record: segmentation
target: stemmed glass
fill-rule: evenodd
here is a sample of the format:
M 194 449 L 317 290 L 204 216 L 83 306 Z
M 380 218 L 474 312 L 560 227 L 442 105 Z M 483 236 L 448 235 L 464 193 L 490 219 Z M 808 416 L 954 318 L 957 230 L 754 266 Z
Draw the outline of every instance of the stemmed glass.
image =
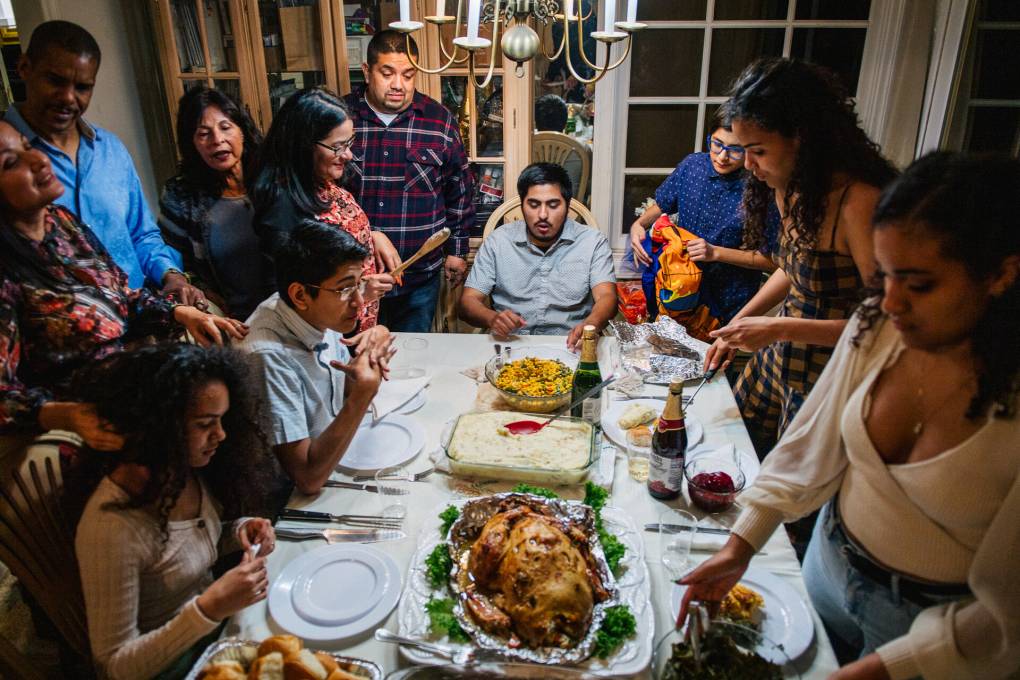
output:
M 693 566 L 691 558 L 691 552 L 693 540 L 698 524 L 698 519 L 690 512 L 674 509 L 667 509 L 661 514 L 659 522 L 660 550 L 660 557 L 668 579 L 672 582 L 676 582 L 685 575 Z

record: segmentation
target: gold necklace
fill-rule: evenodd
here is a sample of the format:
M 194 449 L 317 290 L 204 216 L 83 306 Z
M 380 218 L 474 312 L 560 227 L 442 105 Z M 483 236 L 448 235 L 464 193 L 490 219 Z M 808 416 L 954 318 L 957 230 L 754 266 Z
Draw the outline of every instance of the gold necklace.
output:
M 939 410 L 956 394 L 968 383 L 974 380 L 974 375 L 966 375 L 959 381 L 938 402 L 932 409 L 924 409 L 925 394 L 924 387 L 924 376 L 931 374 L 927 372 L 922 372 L 917 390 L 918 403 L 921 411 L 921 416 L 915 424 L 912 429 L 915 439 L 920 438 L 925 425 L 929 418 Z

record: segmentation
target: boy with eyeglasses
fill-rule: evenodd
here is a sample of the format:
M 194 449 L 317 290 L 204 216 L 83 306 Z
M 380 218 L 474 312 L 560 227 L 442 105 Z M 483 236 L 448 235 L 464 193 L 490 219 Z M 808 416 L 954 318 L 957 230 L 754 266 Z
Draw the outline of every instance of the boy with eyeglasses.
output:
M 347 233 L 310 218 L 282 237 L 274 256 L 278 292 L 263 301 L 248 320 L 251 331 L 241 346 L 250 353 L 260 378 L 269 415 L 268 434 L 278 460 L 299 491 L 306 494 L 318 493 L 344 455 L 382 380 L 387 377 L 392 337 L 386 328 L 378 325 L 347 340 L 342 335 L 355 329 L 365 290 L 361 267 L 368 250 Z

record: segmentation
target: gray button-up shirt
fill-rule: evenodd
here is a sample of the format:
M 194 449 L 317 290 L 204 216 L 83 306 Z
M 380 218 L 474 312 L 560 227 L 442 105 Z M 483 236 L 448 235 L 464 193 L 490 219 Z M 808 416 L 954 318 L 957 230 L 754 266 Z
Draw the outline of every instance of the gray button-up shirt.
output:
M 499 227 L 484 240 L 464 285 L 491 296 L 494 311 L 509 309 L 521 315 L 528 324 L 517 333 L 540 335 L 566 335 L 590 313 L 594 303 L 591 289 L 600 283 L 615 282 L 612 254 L 608 241 L 601 232 L 568 219 L 558 240 L 545 251 L 528 242 L 526 225 L 523 220 Z
M 251 331 L 239 345 L 251 354 L 262 384 L 263 395 L 268 405 L 270 421 L 269 428 L 271 444 L 275 446 L 319 436 L 342 409 L 344 395 L 344 373 L 329 367 L 330 361 L 350 362 L 350 355 L 339 334 L 332 330 L 320 331 L 301 318 L 296 311 L 280 299 L 278 294 L 274 294 L 259 305 L 247 321 Z

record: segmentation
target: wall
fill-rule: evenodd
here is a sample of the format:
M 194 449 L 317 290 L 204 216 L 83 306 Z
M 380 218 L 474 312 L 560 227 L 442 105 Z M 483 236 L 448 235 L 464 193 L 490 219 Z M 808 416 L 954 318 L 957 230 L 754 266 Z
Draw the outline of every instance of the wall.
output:
M 155 212 L 158 196 L 157 180 L 140 95 L 140 81 L 147 80 L 149 89 L 155 81 L 136 77 L 135 63 L 128 36 L 136 34 L 120 0 L 12 0 L 23 47 L 27 45 L 32 29 L 44 20 L 61 19 L 77 23 L 91 32 L 99 43 L 103 56 L 94 95 L 86 116 L 89 120 L 112 131 L 123 141 L 133 158 L 150 206 Z M 139 0 L 125 0 L 140 4 Z

